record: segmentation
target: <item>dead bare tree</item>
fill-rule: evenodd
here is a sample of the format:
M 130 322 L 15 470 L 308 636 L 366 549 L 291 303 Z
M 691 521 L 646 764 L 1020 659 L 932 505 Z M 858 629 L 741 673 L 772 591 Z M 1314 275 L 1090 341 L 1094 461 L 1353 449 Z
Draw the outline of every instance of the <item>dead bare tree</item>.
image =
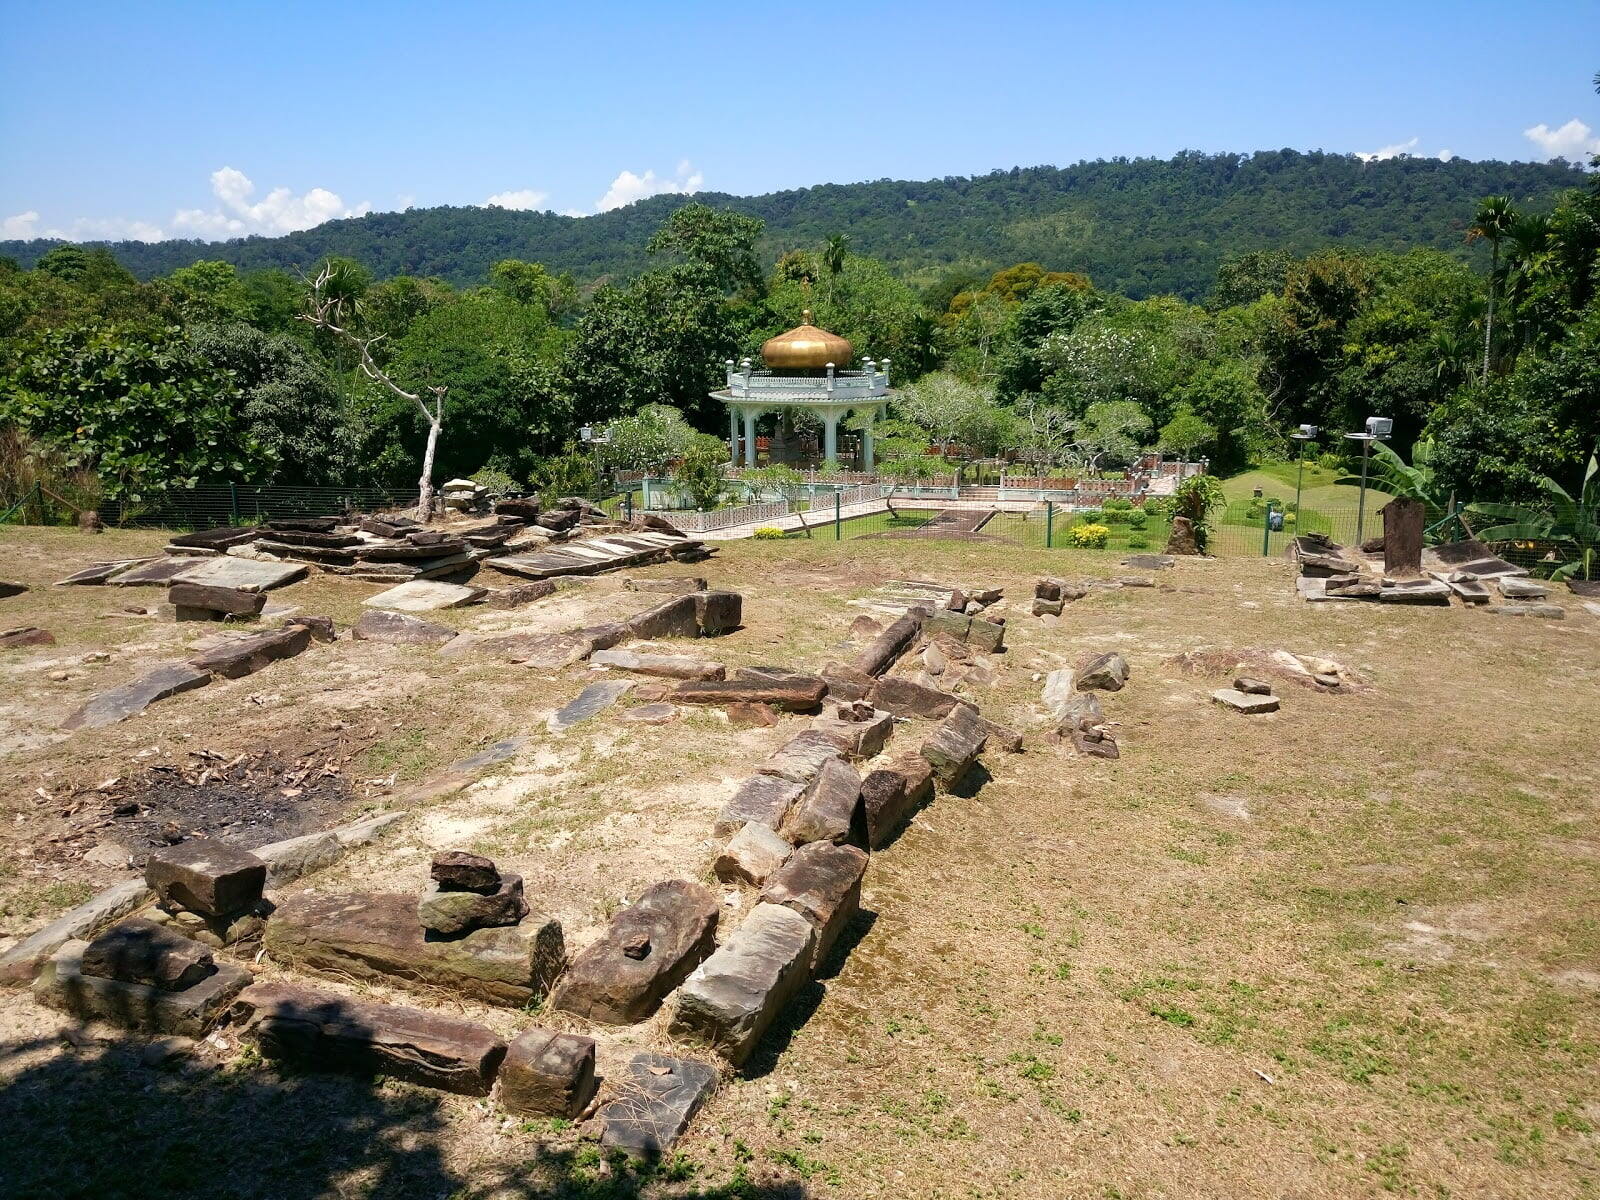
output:
M 299 318 L 344 340 L 356 350 L 360 368 L 364 375 L 414 404 L 429 426 L 419 483 L 418 520 L 428 523 L 433 515 L 434 488 L 432 479 L 437 443 L 442 427 L 446 386 L 429 386 L 424 390 L 431 395 L 431 408 L 421 393 L 406 390 L 378 365 L 372 350 L 386 335 L 381 333 L 363 336 L 351 328 L 360 314 L 360 296 L 348 268 L 335 260 L 321 266 L 315 277 L 308 279 L 307 309 Z

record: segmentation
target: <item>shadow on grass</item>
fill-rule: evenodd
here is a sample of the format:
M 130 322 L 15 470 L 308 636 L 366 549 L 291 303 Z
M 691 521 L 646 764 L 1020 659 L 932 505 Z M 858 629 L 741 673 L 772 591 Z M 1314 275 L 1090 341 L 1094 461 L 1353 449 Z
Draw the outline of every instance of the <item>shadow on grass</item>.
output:
M 557 1200 L 627 1200 L 647 1197 L 680 1200 L 805 1200 L 808 1191 L 798 1183 L 754 1183 L 739 1178 L 713 1187 L 696 1183 L 694 1165 L 674 1156 L 657 1163 L 631 1163 L 567 1132 L 548 1142 L 537 1132 L 518 1134 L 505 1157 L 478 1158 L 469 1173 L 447 1163 L 444 1148 L 466 1137 L 454 1098 L 401 1084 L 347 1075 L 283 1073 L 259 1064 L 220 1066 L 196 1059 L 165 1066 L 145 1065 L 146 1041 L 130 1038 L 59 1050 L 6 1075 L 10 1081 L 0 1089 L 0 1194 L 11 1200 L 42 1198 L 226 1197 L 230 1200 L 308 1200 L 313 1197 L 358 1195 L 403 1200 L 466 1200 L 477 1197 L 547 1197 Z M 60 1045 L 55 1039 L 0 1044 L 0 1071 L 11 1061 Z

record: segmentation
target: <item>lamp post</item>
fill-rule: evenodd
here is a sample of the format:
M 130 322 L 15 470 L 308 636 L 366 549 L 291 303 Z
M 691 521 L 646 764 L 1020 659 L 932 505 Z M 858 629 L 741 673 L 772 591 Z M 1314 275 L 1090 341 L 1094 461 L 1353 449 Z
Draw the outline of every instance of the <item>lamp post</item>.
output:
M 1363 541 L 1364 525 L 1364 504 L 1371 445 L 1392 434 L 1392 419 L 1380 417 L 1369 417 L 1366 421 L 1364 431 L 1359 433 L 1348 433 L 1344 435 L 1347 439 L 1360 442 L 1362 446 L 1362 464 L 1360 490 L 1358 500 L 1358 519 L 1356 533 L 1356 544 L 1358 551 Z
M 600 491 L 601 479 L 601 446 L 608 444 L 609 439 L 605 431 L 597 431 L 592 425 L 586 425 L 580 428 L 580 438 L 582 442 L 593 447 L 594 459 L 594 469 L 596 488 Z
M 1288 436 L 1298 444 L 1298 464 L 1296 498 L 1294 511 L 1296 519 L 1296 532 L 1300 532 L 1299 513 L 1302 492 L 1304 463 L 1307 444 L 1315 439 L 1320 432 L 1316 425 L 1302 424 L 1295 433 Z

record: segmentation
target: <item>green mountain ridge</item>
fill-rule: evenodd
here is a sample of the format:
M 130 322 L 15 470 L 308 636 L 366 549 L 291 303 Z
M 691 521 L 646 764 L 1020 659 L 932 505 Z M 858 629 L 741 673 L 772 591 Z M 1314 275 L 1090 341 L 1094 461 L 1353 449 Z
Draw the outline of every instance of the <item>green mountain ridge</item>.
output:
M 1571 164 L 1398 158 L 1366 163 L 1353 155 L 1279 150 L 1244 154 L 1184 152 L 1173 157 L 1085 161 L 1069 167 L 1011 168 L 981 176 L 821 185 L 751 197 L 701 192 L 692 200 L 758 217 L 766 223 L 762 249 L 771 259 L 791 247 L 816 245 L 832 234 L 849 234 L 852 250 L 883 259 L 903 275 L 929 282 L 951 267 L 984 272 L 1022 260 L 1087 274 L 1097 285 L 1135 297 L 1169 293 L 1196 300 L 1207 291 L 1223 258 L 1265 248 L 1305 253 L 1331 245 L 1394 251 L 1427 246 L 1466 256 L 1465 227 L 1479 197 L 1504 193 L 1524 208 L 1548 208 L 1560 192 L 1583 182 L 1583 168 Z M 634 275 L 648 265 L 644 244 L 670 212 L 690 201 L 682 195 L 661 195 L 587 218 L 479 207 L 434 207 L 337 220 L 293 234 L 226 241 L 98 242 L 140 278 L 151 278 L 203 259 L 226 260 L 242 270 L 308 268 L 327 254 L 355 257 L 381 279 L 403 274 L 441 277 L 461 286 L 482 282 L 493 263 L 508 257 L 538 262 L 587 282 Z M 0 254 L 29 267 L 58 240 L 0 241 Z

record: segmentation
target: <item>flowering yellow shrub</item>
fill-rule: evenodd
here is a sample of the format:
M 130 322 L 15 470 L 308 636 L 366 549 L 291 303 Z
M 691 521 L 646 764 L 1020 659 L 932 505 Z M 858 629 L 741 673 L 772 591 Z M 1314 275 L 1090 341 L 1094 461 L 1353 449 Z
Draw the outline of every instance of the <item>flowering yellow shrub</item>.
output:
M 1067 544 L 1075 548 L 1096 549 L 1104 549 L 1107 545 L 1110 533 L 1109 527 L 1102 524 L 1076 524 L 1066 530 Z
M 761 540 L 768 540 L 783 539 L 786 535 L 784 530 L 774 527 L 759 527 L 754 531 L 752 536 L 756 539 Z

